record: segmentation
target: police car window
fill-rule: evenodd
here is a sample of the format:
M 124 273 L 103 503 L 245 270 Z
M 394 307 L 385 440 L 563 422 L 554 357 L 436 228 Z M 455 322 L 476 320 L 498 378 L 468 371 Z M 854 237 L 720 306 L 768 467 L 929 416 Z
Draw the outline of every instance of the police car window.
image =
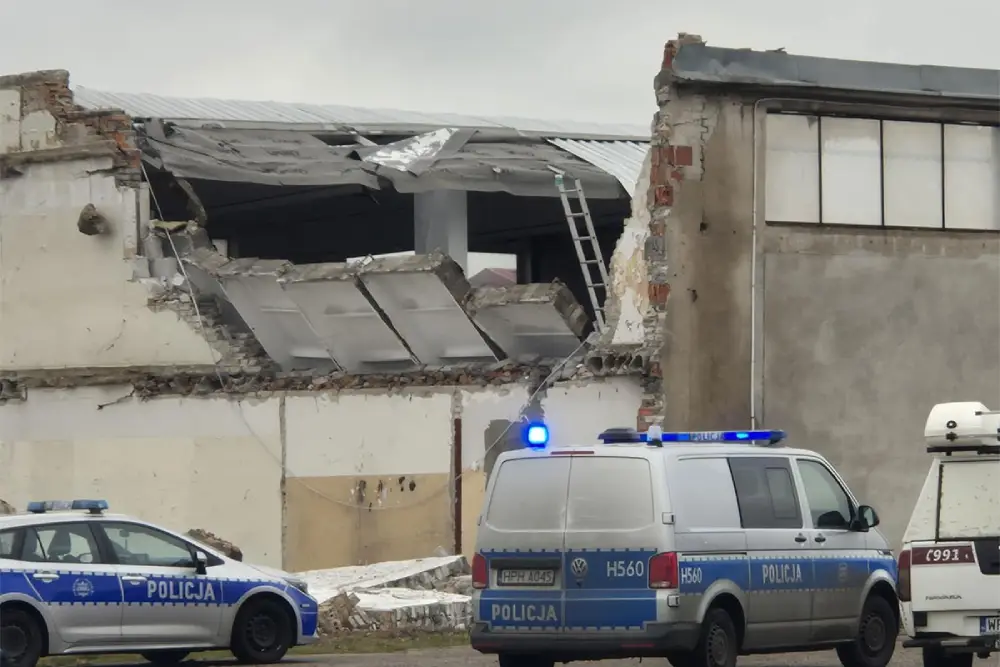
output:
M 151 528 L 136 524 L 114 523 L 101 523 L 103 528 L 108 537 L 115 555 L 119 563 L 127 565 L 192 568 L 195 564 L 190 546 L 178 538 Z
M 14 552 L 16 533 L 14 530 L 0 532 L 0 559 L 11 559 L 15 557 Z
M 848 496 L 840 484 L 830 471 L 819 462 L 800 459 L 798 463 L 814 528 L 847 529 L 853 516 L 852 506 Z
M 486 522 L 494 528 L 513 531 L 548 530 L 561 531 L 564 526 L 567 488 L 570 464 L 569 457 L 514 459 L 503 462 L 494 472 L 496 476 L 486 515 Z
M 26 530 L 22 559 L 28 561 L 54 563 L 96 563 L 100 561 L 98 546 L 90 526 L 84 523 L 70 523 L 38 526 Z
M 648 526 L 653 520 L 653 503 L 650 466 L 646 459 L 618 457 L 574 457 L 571 463 L 566 526 L 567 530 L 627 530 Z
M 735 457 L 730 459 L 729 464 L 737 494 L 742 526 L 746 528 L 773 529 L 794 529 L 803 527 L 800 505 L 792 478 L 790 465 L 787 459 L 774 457 Z

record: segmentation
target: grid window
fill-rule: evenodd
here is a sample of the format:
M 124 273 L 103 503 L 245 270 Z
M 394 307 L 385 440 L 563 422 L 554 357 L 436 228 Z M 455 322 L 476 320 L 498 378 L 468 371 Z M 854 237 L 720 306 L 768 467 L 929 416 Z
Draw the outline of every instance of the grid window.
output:
M 766 222 L 951 229 L 1000 230 L 1000 127 L 788 114 L 769 114 L 766 119 L 765 212 Z

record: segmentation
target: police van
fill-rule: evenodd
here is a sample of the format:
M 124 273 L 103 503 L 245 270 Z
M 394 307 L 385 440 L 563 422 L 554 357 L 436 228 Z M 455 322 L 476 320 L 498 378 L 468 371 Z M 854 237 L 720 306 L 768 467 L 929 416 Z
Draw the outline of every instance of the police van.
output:
M 0 517 L 0 652 L 5 666 L 32 667 L 45 655 L 127 652 L 138 653 L 154 664 L 164 666 L 180 662 L 191 652 L 228 647 L 244 663 L 278 662 L 292 645 L 313 643 L 317 638 L 317 601 L 309 595 L 306 584 L 285 572 L 239 562 L 184 536 L 126 516 L 107 514 L 108 504 L 102 500 L 30 502 L 27 513 Z
M 816 452 L 782 447 L 783 431 L 663 433 L 657 426 L 642 435 L 631 429 L 610 429 L 595 446 L 549 447 L 546 426 L 530 423 L 525 430 L 526 448 L 500 454 L 489 479 L 472 566 L 474 592 L 472 644 L 479 652 L 498 655 L 500 667 L 551 667 L 555 662 L 662 656 L 678 667 L 733 667 L 739 654 L 834 649 L 845 667 L 885 667 L 893 656 L 899 625 L 895 557 L 878 529 L 879 519 L 873 508 L 859 504 L 832 466 Z
M 899 557 L 899 589 L 907 647 L 921 648 L 925 667 L 970 667 L 976 654 L 983 658 L 1000 651 L 1000 412 L 989 410 L 979 402 L 958 402 L 935 405 L 930 412 L 924 429 L 927 451 L 935 455 L 909 521 Z

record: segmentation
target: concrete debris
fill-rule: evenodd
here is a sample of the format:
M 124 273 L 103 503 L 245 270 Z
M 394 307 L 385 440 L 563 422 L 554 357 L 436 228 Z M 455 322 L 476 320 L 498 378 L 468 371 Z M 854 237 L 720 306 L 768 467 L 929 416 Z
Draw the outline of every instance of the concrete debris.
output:
M 221 552 L 228 557 L 238 561 L 243 561 L 243 554 L 241 549 L 232 543 L 226 540 L 221 538 L 210 532 L 202 529 L 192 529 L 186 532 L 187 536 L 209 547 Z
M 0 515 L 11 515 L 17 513 L 15 508 L 4 500 L 0 498 Z
M 108 221 L 106 217 L 99 212 L 93 203 L 89 203 L 84 206 L 79 215 L 77 223 L 78 230 L 85 235 L 92 236 L 104 234 L 108 231 Z

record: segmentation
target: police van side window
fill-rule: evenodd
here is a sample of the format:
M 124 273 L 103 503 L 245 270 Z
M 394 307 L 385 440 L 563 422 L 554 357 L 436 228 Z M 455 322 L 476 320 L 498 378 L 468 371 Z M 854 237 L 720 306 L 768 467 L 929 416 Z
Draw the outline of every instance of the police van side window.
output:
M 848 529 L 853 516 L 852 506 L 849 497 L 833 474 L 822 464 L 816 461 L 799 459 L 798 464 L 814 528 Z
M 728 460 L 737 495 L 743 529 L 797 529 L 803 527 L 801 508 L 794 484 L 789 460 L 777 457 L 734 457 Z
M 97 542 L 89 525 L 85 523 L 67 523 L 38 526 L 26 529 L 22 555 L 22 560 L 33 562 L 58 563 L 97 563 L 101 560 Z
M 178 538 L 148 527 L 136 524 L 102 522 L 101 525 L 106 534 L 119 563 L 125 565 L 190 568 L 196 567 L 190 546 Z

